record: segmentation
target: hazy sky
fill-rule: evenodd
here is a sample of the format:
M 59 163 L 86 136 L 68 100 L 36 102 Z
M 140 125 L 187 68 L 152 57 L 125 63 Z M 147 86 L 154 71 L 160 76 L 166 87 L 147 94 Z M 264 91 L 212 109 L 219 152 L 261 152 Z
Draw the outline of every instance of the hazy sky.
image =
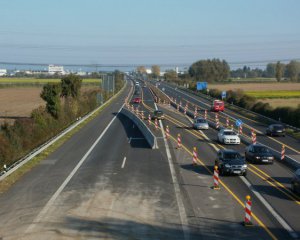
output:
M 215 57 L 225 59 L 230 62 L 257 62 L 267 60 L 300 59 L 300 0 L 144 0 L 1 0 L 0 15 L 0 62 L 94 64 L 189 64 L 199 59 Z

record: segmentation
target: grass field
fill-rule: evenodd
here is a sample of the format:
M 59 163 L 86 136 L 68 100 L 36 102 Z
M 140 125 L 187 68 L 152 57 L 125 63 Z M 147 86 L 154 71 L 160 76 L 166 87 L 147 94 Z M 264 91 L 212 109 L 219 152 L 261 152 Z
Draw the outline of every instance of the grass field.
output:
M 208 88 L 211 89 L 218 89 L 223 91 L 243 89 L 241 90 L 248 91 L 300 91 L 300 83 L 280 83 L 276 82 L 274 83 L 255 83 L 257 84 L 251 83 L 241 83 L 221 84 L 208 84 Z
M 292 91 L 283 90 L 285 91 L 279 90 L 277 91 L 245 91 L 246 94 L 256 98 L 262 99 L 263 98 L 267 98 L 272 99 L 277 98 L 300 98 L 300 91 Z M 300 100 L 298 100 L 299 101 L 300 103 Z
M 277 107 L 288 107 L 297 108 L 300 103 L 300 99 L 298 98 L 290 98 L 288 99 L 260 99 L 258 100 L 265 103 L 269 103 L 272 107 L 276 108 Z
M 1 76 L 0 80 L 0 84 L 36 84 L 34 83 L 38 84 L 53 83 L 59 82 L 62 80 L 60 79 L 48 79 L 30 78 L 2 78 Z M 83 79 L 83 83 L 97 83 L 101 82 L 101 79 Z

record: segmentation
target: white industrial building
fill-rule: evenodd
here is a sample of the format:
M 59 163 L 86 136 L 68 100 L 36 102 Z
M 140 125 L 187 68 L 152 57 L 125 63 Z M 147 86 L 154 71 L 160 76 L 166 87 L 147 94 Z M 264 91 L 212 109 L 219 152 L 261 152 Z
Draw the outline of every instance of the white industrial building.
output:
M 48 67 L 48 71 L 49 75 L 57 74 L 64 75 L 65 73 L 64 68 L 63 66 L 49 65 Z
M 7 70 L 5 69 L 0 69 L 0 76 L 6 76 L 7 74 Z

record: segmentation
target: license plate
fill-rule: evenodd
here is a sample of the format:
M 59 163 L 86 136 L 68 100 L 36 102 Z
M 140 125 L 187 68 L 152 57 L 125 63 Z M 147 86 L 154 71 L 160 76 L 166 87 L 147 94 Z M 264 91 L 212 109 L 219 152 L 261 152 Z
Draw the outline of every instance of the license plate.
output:
M 262 162 L 268 162 L 268 160 L 267 159 L 263 159 Z
M 240 172 L 242 171 L 233 171 L 233 173 L 238 174 L 242 173 Z

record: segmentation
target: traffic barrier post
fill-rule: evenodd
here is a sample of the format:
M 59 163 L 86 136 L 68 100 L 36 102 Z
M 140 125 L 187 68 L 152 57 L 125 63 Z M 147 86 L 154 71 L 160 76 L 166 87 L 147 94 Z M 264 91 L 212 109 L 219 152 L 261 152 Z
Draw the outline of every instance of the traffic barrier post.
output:
M 220 189 L 219 182 L 219 173 L 218 166 L 214 166 L 214 175 L 213 177 L 214 181 L 214 185 L 213 189 L 215 190 L 219 190 Z
M 193 149 L 193 163 L 192 161 L 193 165 L 193 166 L 197 166 L 197 158 L 198 160 L 197 150 L 195 146 Z
M 253 226 L 253 223 L 251 221 L 251 217 L 252 213 L 251 209 L 252 205 L 251 198 L 248 194 L 246 197 L 245 206 L 245 211 L 244 226 Z
M 285 147 L 286 146 L 282 145 L 281 156 L 281 160 L 284 160 L 285 156 Z
M 169 128 L 167 124 L 166 129 L 166 138 L 169 139 L 170 135 Z
M 181 148 L 182 145 L 181 140 L 181 136 L 179 133 L 177 136 L 177 149 Z

